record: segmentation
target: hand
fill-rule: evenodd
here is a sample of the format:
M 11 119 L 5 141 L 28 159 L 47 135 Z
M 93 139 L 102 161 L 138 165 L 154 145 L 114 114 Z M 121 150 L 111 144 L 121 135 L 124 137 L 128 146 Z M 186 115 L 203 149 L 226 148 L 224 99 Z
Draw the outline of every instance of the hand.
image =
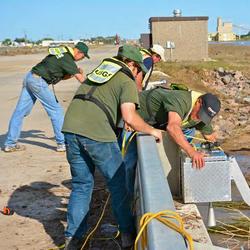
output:
M 83 70 L 79 67 L 78 66 L 79 73 L 82 74 L 83 74 Z
M 218 133 L 214 132 L 213 133 L 209 135 L 204 135 L 206 134 L 203 135 L 205 139 L 209 141 L 210 142 L 215 142 L 217 139 L 217 134 Z
M 153 129 L 151 135 L 154 136 L 157 142 L 161 142 L 162 140 L 162 130 L 157 129 Z
M 207 155 L 201 152 L 195 151 L 189 156 L 192 158 L 192 166 L 198 169 L 200 169 L 204 167 L 205 165 L 204 155 L 205 156 Z
M 124 124 L 124 129 L 129 132 L 133 132 L 134 130 L 133 131 L 132 127 L 130 127 L 125 121 Z

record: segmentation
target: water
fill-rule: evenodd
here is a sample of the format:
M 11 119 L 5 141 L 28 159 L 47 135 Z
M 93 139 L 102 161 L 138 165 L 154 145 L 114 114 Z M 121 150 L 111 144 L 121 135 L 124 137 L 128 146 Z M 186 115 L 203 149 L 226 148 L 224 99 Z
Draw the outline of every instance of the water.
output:
M 224 42 L 220 42 L 212 41 L 208 43 L 210 44 L 220 44 L 227 45 L 242 46 L 250 46 L 250 40 L 246 41 L 242 41 L 238 40 L 239 41 L 232 41 Z
M 250 249 L 250 240 L 248 241 L 245 239 L 237 238 L 223 235 L 223 234 L 214 233 L 210 233 L 210 236 L 212 241 L 214 245 L 223 247 L 227 247 L 230 249 L 236 250 L 240 250 L 242 249 L 246 250 Z M 232 222 L 232 218 L 237 218 L 241 217 L 241 214 L 237 212 L 232 212 L 222 208 L 214 207 L 215 215 L 216 220 L 221 221 L 228 223 Z M 245 155 L 235 154 L 234 156 L 236 159 L 242 171 L 245 176 L 250 176 L 250 155 Z M 198 207 L 201 214 L 203 218 L 205 225 L 207 222 L 208 204 L 199 204 Z M 242 201 L 242 198 L 235 185 L 233 183 L 232 188 L 232 200 L 235 201 Z M 241 210 L 242 214 L 243 212 L 250 220 L 250 206 L 248 210 Z M 243 246 L 245 248 L 239 248 Z

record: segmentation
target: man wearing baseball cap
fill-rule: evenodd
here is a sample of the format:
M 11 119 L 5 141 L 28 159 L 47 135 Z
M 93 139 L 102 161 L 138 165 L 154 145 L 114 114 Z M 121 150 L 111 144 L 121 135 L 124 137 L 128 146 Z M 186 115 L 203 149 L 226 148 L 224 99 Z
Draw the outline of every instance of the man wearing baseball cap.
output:
M 72 175 L 72 191 L 70 197 L 67 214 L 67 227 L 65 232 L 66 242 L 65 249 L 78 249 L 79 243 L 87 231 L 87 220 L 89 212 L 89 206 L 91 199 L 94 183 L 94 172 L 96 167 L 101 172 L 105 179 L 111 194 L 113 212 L 119 226 L 119 230 L 121 233 L 122 247 L 132 247 L 134 238 L 135 227 L 131 211 L 125 184 L 125 169 L 115 132 L 117 123 L 121 118 L 135 130 L 152 135 L 157 139 L 161 140 L 161 131 L 150 126 L 137 114 L 136 110 L 139 106 L 139 100 L 135 82 L 136 75 L 141 71 L 147 71 L 143 64 L 141 53 L 138 48 L 129 45 L 125 45 L 119 48 L 117 56 L 104 59 L 99 66 L 92 71 L 84 82 L 77 91 L 67 110 L 62 131 L 65 136 L 67 157 Z
M 88 46 L 83 42 L 78 42 L 75 47 L 76 48 L 81 52 L 85 55 L 84 56 L 88 58 L 89 59 L 90 58 L 88 54 L 88 50 L 89 50 Z
M 141 48 L 140 50 L 142 54 L 143 58 L 143 62 L 145 66 L 148 70 L 148 72 L 146 73 L 141 72 L 141 73 L 137 75 L 136 79 L 137 87 L 139 91 L 146 90 L 148 85 L 149 80 L 153 71 L 154 65 L 154 64 L 159 62 L 161 61 L 165 62 L 165 52 L 164 48 L 160 45 L 158 44 L 154 44 L 151 48 L 147 49 Z
M 214 116 L 219 112 L 220 108 L 220 102 L 218 98 L 214 95 L 210 93 L 209 93 L 202 95 L 200 98 L 201 105 L 198 115 L 201 121 L 205 124 L 210 124 Z
M 139 94 L 140 108 L 138 111 L 139 115 L 147 122 L 154 127 L 162 130 L 166 130 L 172 138 L 187 154 L 192 160 L 193 166 L 199 169 L 205 166 L 204 157 L 205 155 L 201 152 L 195 150 L 195 149 L 189 142 L 188 135 L 196 129 L 199 130 L 206 140 L 214 142 L 216 141 L 216 134 L 213 130 L 211 123 L 212 119 L 217 115 L 220 110 L 221 105 L 219 99 L 214 95 L 210 93 L 204 94 L 195 91 L 181 90 L 173 90 L 167 89 L 162 86 L 160 86 L 150 90 L 143 91 Z M 130 196 L 133 196 L 135 173 L 137 158 L 137 150 L 136 141 L 135 139 L 130 142 L 124 160 L 126 172 L 126 184 L 130 194 Z
M 65 152 L 64 136 L 61 131 L 64 117 L 63 109 L 56 98 L 53 85 L 57 84 L 59 81 L 68 79 L 74 77 L 80 82 L 84 81 L 85 77 L 82 70 L 77 66 L 75 62 L 80 60 L 85 57 L 89 58 L 88 51 L 88 46 L 82 42 L 78 42 L 74 48 L 63 46 L 49 48 L 49 54 L 39 63 L 32 68 L 25 77 L 23 83 L 23 87 L 15 110 L 9 123 L 9 127 L 6 140 L 4 146 L 3 151 L 8 153 L 25 150 L 25 146 L 17 143 L 20 136 L 23 119 L 30 113 L 36 101 L 39 100 L 43 106 L 51 120 L 57 145 L 56 152 Z M 49 85 L 52 85 L 53 92 L 49 89 Z

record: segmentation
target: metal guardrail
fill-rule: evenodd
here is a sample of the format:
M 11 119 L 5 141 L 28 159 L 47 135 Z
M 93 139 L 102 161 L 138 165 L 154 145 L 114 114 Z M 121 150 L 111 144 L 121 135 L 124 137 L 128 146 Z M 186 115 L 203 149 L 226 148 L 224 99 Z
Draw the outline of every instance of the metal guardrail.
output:
M 141 135 L 137 136 L 138 159 L 136 191 L 139 196 L 139 206 L 137 203 L 137 214 L 139 217 L 145 213 L 150 212 L 155 213 L 164 210 L 170 210 L 175 211 L 174 203 L 173 200 L 168 183 L 164 174 L 155 139 L 151 136 Z M 162 224 L 156 220 L 154 220 L 149 223 L 147 232 L 148 240 L 148 250 L 172 250 L 174 249 L 183 250 L 187 249 L 184 239 L 179 233 Z

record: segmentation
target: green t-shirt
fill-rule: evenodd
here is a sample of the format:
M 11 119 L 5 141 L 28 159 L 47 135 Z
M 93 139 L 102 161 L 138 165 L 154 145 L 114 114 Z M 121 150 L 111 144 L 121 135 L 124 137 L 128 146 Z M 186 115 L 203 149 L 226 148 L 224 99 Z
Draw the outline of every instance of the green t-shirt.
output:
M 168 90 L 161 88 L 156 89 L 151 92 L 149 100 L 149 104 L 151 108 L 154 119 L 158 124 L 166 124 L 168 117 L 168 112 L 176 112 L 180 116 L 183 121 L 189 112 L 191 108 L 192 103 L 191 96 L 191 92 L 187 91 L 179 90 Z M 191 120 L 188 120 L 188 123 L 183 126 L 182 129 L 194 127 L 199 130 L 204 134 L 212 134 L 213 130 L 211 125 L 205 125 L 204 123 Z M 146 104 L 146 96 L 149 94 L 150 90 L 144 91 L 140 93 L 139 97 L 141 108 L 138 112 L 143 118 L 144 120 L 149 121 L 150 119 L 147 109 Z
M 80 72 L 76 64 L 72 55 L 68 52 L 63 54 L 63 57 L 59 58 L 58 58 L 54 55 L 49 55 L 45 57 L 42 61 L 32 68 L 32 72 L 44 78 L 48 84 L 52 84 L 51 83 L 55 84 L 61 80 L 62 80 L 64 76 L 69 75 L 74 75 Z
M 100 142 L 113 142 L 117 140 L 116 136 L 110 125 L 106 115 L 97 105 L 92 102 L 78 99 L 73 99 L 69 106 L 65 116 L 64 123 L 62 131 L 78 134 Z M 139 104 L 139 100 L 135 82 L 122 72 L 119 72 L 107 82 L 97 87 L 93 95 L 96 98 L 104 104 L 108 110 L 115 124 L 120 120 L 121 116 L 120 105 L 124 103 L 135 103 L 138 108 Z M 87 79 L 79 88 L 75 94 L 86 94 L 94 84 Z

